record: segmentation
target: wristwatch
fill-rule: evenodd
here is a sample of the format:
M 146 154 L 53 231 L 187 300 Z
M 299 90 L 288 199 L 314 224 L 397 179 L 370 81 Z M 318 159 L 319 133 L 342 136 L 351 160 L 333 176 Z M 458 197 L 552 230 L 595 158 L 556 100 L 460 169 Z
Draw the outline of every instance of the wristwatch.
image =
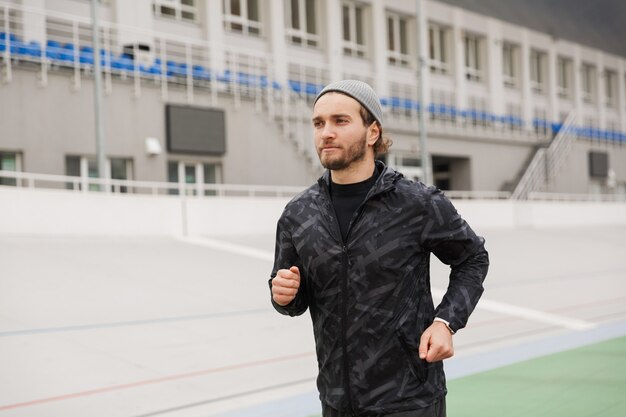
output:
M 455 331 L 450 327 L 449 322 L 441 318 L 437 317 L 435 317 L 434 320 L 434 322 L 440 322 L 444 323 L 453 336 L 455 333 Z

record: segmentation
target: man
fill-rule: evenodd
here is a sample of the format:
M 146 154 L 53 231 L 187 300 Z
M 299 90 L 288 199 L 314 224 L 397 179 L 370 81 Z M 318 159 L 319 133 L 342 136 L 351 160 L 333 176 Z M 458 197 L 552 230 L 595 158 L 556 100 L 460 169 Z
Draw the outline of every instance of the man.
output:
M 452 335 L 464 326 L 481 296 L 489 262 L 483 239 L 477 236 L 438 189 L 411 181 L 374 158 L 386 150 L 390 142 L 382 136 L 382 111 L 378 97 L 368 84 L 353 80 L 343 80 L 326 86 L 315 99 L 312 119 L 315 143 L 321 163 L 327 170 L 319 181 L 289 202 L 278 222 L 275 259 L 270 285 L 273 305 L 280 313 L 295 316 L 310 310 L 313 324 L 319 370 L 317 381 L 324 417 L 355 416 L 444 417 L 446 388 L 442 360 L 453 356 Z M 431 252 L 451 267 L 449 287 L 440 305 L 435 309 L 430 291 L 429 260 Z

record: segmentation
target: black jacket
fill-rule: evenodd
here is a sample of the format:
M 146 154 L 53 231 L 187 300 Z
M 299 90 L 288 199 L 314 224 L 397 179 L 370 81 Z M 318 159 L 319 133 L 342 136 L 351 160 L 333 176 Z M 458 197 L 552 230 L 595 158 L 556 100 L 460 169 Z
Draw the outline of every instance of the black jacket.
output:
M 399 173 L 378 162 L 376 168 L 383 171 L 352 219 L 346 241 L 342 239 L 329 193 L 329 173 L 288 203 L 278 223 L 273 278 L 278 270 L 297 265 L 301 273 L 301 286 L 296 298 L 284 308 L 271 301 L 278 312 L 292 316 L 300 315 L 309 308 L 313 324 L 319 370 L 317 382 L 321 401 L 338 410 L 351 411 L 360 415 L 379 414 L 423 408 L 439 400 L 446 392 L 442 361 L 429 364 L 419 358 L 417 351 L 421 334 L 432 322 L 435 315 L 448 321 L 455 331 L 464 327 L 483 291 L 482 283 L 486 275 L 489 262 L 483 238 L 477 236 L 438 189 L 408 180 Z M 435 309 L 430 291 L 429 260 L 431 252 L 451 267 L 450 284 L 441 304 Z

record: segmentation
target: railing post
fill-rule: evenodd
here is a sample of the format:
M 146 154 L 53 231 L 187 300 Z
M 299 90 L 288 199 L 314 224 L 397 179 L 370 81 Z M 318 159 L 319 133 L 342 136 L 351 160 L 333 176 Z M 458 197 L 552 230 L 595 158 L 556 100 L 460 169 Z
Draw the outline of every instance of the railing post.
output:
M 4 31 L 6 34 L 5 60 L 6 74 L 6 82 L 12 82 L 11 53 L 11 36 L 10 25 L 9 10 L 8 6 L 4 6 L 4 27 L 5 27 Z

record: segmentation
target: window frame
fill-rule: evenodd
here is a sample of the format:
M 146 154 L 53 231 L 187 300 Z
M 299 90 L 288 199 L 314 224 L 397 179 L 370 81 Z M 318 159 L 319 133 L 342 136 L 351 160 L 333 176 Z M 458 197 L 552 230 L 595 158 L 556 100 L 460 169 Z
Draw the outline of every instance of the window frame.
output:
M 464 68 L 467 81 L 480 82 L 484 81 L 483 60 L 483 46 L 485 39 L 485 36 L 470 32 L 465 32 L 463 37 L 464 43 Z
M 213 196 L 218 193 L 214 190 L 205 190 L 204 185 L 218 184 L 222 184 L 222 165 L 221 161 L 193 161 L 177 158 L 173 158 L 166 161 L 167 182 L 170 184 L 178 184 L 179 188 L 184 186 L 187 195 L 198 195 Z M 213 172 L 214 182 L 208 182 L 207 173 L 209 167 L 213 167 Z M 187 169 L 192 167 L 193 173 L 193 182 L 188 181 Z M 179 189 L 171 189 L 167 192 L 172 195 L 179 195 Z M 190 185 L 194 188 L 189 189 Z
M 558 97 L 566 99 L 571 97 L 572 90 L 571 88 L 573 79 L 572 75 L 573 59 L 562 56 L 557 56 L 557 93 Z
M 172 19 L 184 22 L 196 23 L 198 20 L 198 6 L 196 0 L 185 0 L 194 3 L 191 5 L 183 4 L 183 0 L 153 0 L 153 14 L 157 17 Z M 175 14 L 166 14 L 162 13 L 163 8 L 170 8 Z M 186 14 L 192 14 L 191 18 L 183 16 Z
M 596 90 L 595 73 L 596 69 L 595 65 L 585 62 L 581 63 L 581 90 L 582 100 L 586 103 L 590 103 L 590 104 L 595 102 L 594 98 Z
M 530 86 L 534 93 L 543 94 L 546 92 L 546 70 L 545 66 L 547 61 L 547 53 L 537 49 L 530 49 L 529 66 L 530 64 L 529 72 Z
M 223 25 L 226 30 L 232 33 L 239 33 L 244 35 L 260 37 L 263 35 L 262 26 L 261 10 L 259 0 L 227 0 L 223 0 Z M 248 1 L 255 1 L 258 14 L 258 22 L 249 17 Z M 239 2 L 240 15 L 232 14 L 231 5 L 231 1 L 235 1 Z
M 431 73 L 446 74 L 450 73 L 450 66 L 448 57 L 450 28 L 444 26 L 437 23 L 429 22 L 428 27 L 428 47 L 429 65 Z
M 64 159 L 65 163 L 65 175 L 71 177 L 75 176 L 81 179 L 80 186 L 91 191 L 100 191 L 100 185 L 88 183 L 90 178 L 98 179 L 97 161 L 96 157 L 76 154 L 66 154 Z M 107 157 L 106 162 L 105 171 L 106 179 L 113 180 L 130 181 L 134 180 L 134 161 L 132 157 Z M 123 162 L 126 178 L 113 178 L 113 162 Z M 68 159 L 76 159 L 78 163 L 79 175 L 76 175 L 68 173 Z M 124 193 L 128 192 L 127 186 L 120 186 L 117 191 Z M 73 183 L 68 183 L 67 188 L 73 188 Z
M 503 85 L 508 88 L 515 89 L 519 87 L 519 54 L 521 49 L 520 46 L 512 42 L 503 41 L 502 46 L 502 75 Z
M 0 171 L 17 172 L 22 172 L 22 153 L 18 151 L 12 151 L 0 150 Z M 0 186 L 15 186 L 19 183 L 17 178 L 12 178 L 0 177 Z M 13 169 L 8 169 L 4 165 L 6 157 L 12 157 Z
M 615 108 L 617 105 L 617 71 L 609 69 L 605 69 L 603 74 L 604 76 L 605 100 L 605 106 L 609 108 Z
M 392 65 L 407 68 L 410 66 L 409 40 L 409 17 L 398 13 L 388 12 L 386 14 L 387 32 L 387 62 Z M 404 33 L 402 30 L 402 24 L 404 24 Z
M 366 58 L 366 42 L 365 33 L 363 29 L 365 16 L 365 7 L 361 4 L 353 2 L 344 1 L 341 3 L 342 9 L 342 47 L 343 55 L 360 58 Z M 345 12 L 347 7 L 348 11 L 348 21 L 349 25 L 348 30 L 348 39 L 345 39 L 346 31 L 345 23 L 346 19 Z M 362 43 L 359 43 L 359 33 L 360 31 Z
M 321 38 L 319 33 L 318 4 L 318 0 L 287 0 L 285 3 L 286 11 L 285 9 L 286 24 L 285 28 L 286 38 L 290 44 L 303 47 L 314 48 L 319 48 Z M 298 3 L 298 23 L 300 28 L 293 28 L 293 10 L 292 5 L 294 2 Z M 310 32 L 309 21 L 309 8 L 312 3 L 313 17 L 313 32 Z

